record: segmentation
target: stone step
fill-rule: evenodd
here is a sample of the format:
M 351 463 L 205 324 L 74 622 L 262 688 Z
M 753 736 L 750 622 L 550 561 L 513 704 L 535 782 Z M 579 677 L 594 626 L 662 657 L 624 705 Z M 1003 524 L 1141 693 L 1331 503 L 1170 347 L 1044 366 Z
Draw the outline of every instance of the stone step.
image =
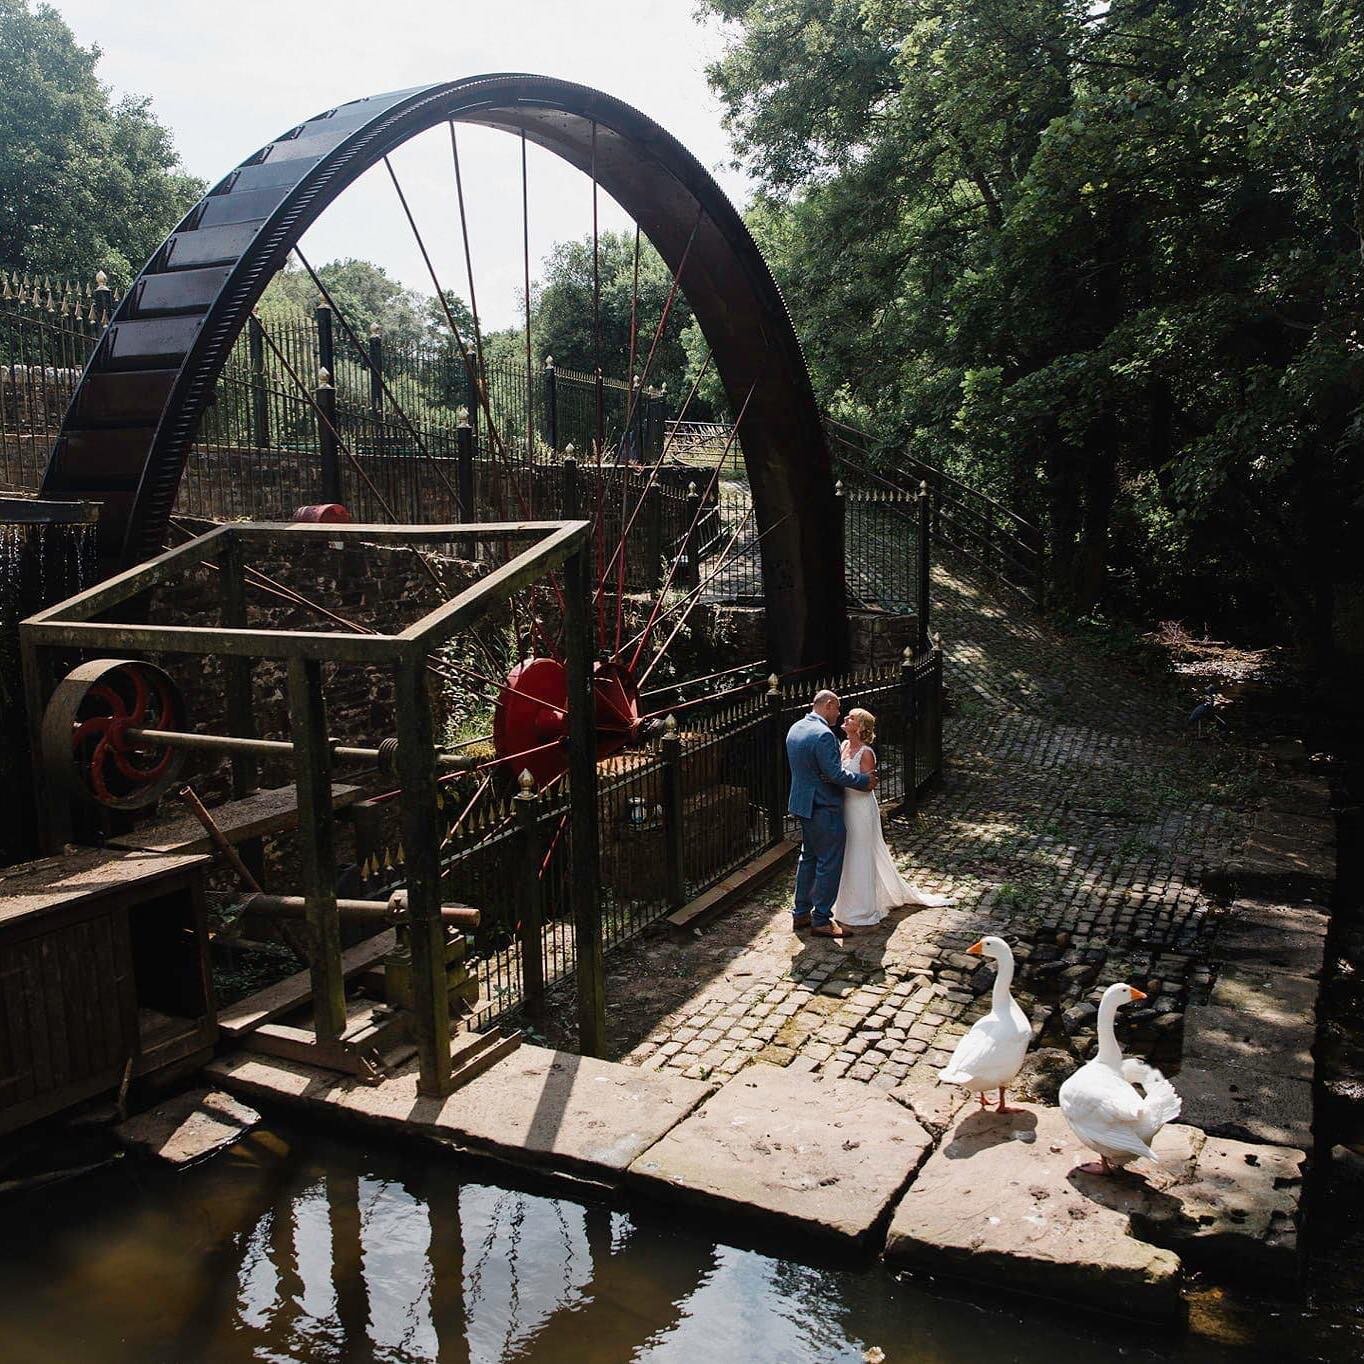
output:
M 510 1163 L 606 1181 L 620 1178 L 629 1165 L 712 1093 L 713 1085 L 530 1045 L 522 1045 L 490 1069 L 443 1099 L 418 1095 L 415 1065 L 373 1086 L 297 1062 L 240 1053 L 213 1061 L 207 1069 L 216 1083 L 233 1093 L 423 1137 L 437 1137 Z
M 931 1147 L 931 1136 L 906 1108 L 875 1087 L 760 1063 L 746 1068 L 630 1165 L 629 1180 L 655 1197 L 701 1205 L 764 1231 L 797 1231 L 817 1242 L 865 1246 Z
M 1215 1140 L 1185 1125 L 1166 1126 L 1154 1140 L 1161 1165 L 1142 1160 L 1121 1175 L 1093 1175 L 1076 1168 L 1096 1157 L 1076 1140 L 1058 1109 L 1026 1106 L 1011 1114 L 969 1111 L 956 1122 L 898 1204 L 890 1224 L 885 1257 L 893 1264 L 974 1281 L 1121 1315 L 1175 1321 L 1182 1314 L 1182 1263 L 1236 1267 L 1263 1282 L 1291 1283 L 1297 1258 L 1293 1219 L 1299 1195 L 1301 1152 Z
M 199 1088 L 178 1095 L 141 1114 L 127 1120 L 115 1128 L 114 1135 L 123 1146 L 177 1166 L 184 1166 L 206 1158 L 237 1141 L 261 1121 L 260 1114 L 246 1104 L 219 1090 Z

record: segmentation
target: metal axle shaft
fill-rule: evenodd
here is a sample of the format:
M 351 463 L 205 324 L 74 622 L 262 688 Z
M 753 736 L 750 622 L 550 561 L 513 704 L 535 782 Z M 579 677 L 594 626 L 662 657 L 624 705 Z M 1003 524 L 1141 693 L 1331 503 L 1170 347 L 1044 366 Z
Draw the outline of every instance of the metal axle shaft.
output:
M 339 898 L 335 902 L 339 914 L 344 917 L 363 918 L 379 918 L 401 921 L 406 918 L 406 897 L 400 892 L 388 901 Z M 305 917 L 307 902 L 304 896 L 257 893 L 246 898 L 243 907 L 243 912 L 262 912 L 288 918 Z M 461 905 L 441 905 L 440 910 L 441 922 L 451 926 L 470 929 L 478 927 L 481 921 L 481 911 L 473 907 Z
M 134 727 L 130 727 L 122 732 L 128 740 L 188 749 L 287 757 L 293 754 L 295 746 L 291 741 L 261 739 Z M 329 747 L 334 758 L 361 761 L 382 766 L 389 762 L 386 751 L 379 748 L 353 746 L 332 742 Z M 449 771 L 474 770 L 478 761 L 475 757 L 451 752 L 439 752 L 436 761 Z

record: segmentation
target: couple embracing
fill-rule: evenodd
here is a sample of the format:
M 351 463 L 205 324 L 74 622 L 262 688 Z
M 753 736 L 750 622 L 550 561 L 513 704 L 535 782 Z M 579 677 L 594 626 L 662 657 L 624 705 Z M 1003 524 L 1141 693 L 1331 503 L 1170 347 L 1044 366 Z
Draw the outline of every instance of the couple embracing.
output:
M 846 937 L 856 928 L 878 924 L 890 908 L 905 905 L 936 907 L 952 903 L 949 898 L 927 894 L 901 878 L 883 837 L 876 793 L 875 717 L 863 709 L 850 710 L 845 727 L 848 739 L 840 745 L 835 733 L 841 712 L 841 700 L 833 691 L 821 690 L 814 698 L 811 711 L 790 728 L 785 742 L 792 775 L 788 811 L 801 820 L 803 839 L 796 879 L 793 929 L 809 928 L 819 936 Z

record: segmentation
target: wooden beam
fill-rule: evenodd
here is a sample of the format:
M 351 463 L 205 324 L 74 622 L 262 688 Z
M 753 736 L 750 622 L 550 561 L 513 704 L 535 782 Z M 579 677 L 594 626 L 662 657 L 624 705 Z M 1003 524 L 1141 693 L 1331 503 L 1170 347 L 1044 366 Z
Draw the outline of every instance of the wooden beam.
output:
M 296 658 L 289 663 L 288 685 L 292 736 L 295 746 L 295 776 L 300 810 L 303 887 L 312 939 L 313 958 L 311 966 L 316 1036 L 322 1042 L 334 1041 L 344 1031 L 346 1019 L 344 981 L 341 971 L 340 924 L 335 891 L 336 868 L 331 790 L 331 762 L 320 661 Z
M 287 659 L 318 658 L 330 661 L 387 664 L 404 655 L 407 646 L 395 636 L 360 635 L 350 632 L 241 630 L 218 627 L 139 625 L 124 623 L 57 621 L 38 622 L 35 618 L 21 625 L 21 633 L 40 647 L 88 648 L 112 657 L 128 650 Z
M 436 753 L 423 653 L 393 670 L 398 738 L 397 773 L 400 782 L 404 857 L 412 963 L 413 1005 L 412 1037 L 418 1049 L 420 1094 L 441 1097 L 451 1092 L 450 1018 L 445 956 L 445 929 L 440 917 L 441 896 L 440 831 L 438 825 Z
M 258 791 L 253 795 L 212 808 L 211 814 L 228 841 L 235 844 L 294 829 L 299 823 L 299 802 L 296 787 L 292 785 Z M 108 847 L 139 849 L 166 853 L 213 852 L 213 843 L 201 823 L 191 814 L 148 824 L 108 840 Z M 362 799 L 363 789 L 358 786 L 333 783 L 330 804 L 334 812 Z
M 522 552 L 401 632 L 399 638 L 427 649 L 449 638 L 517 590 L 530 584 L 561 564 L 587 540 L 591 528 L 588 522 L 555 523 L 553 535 Z
M 103 581 L 32 616 L 29 621 L 36 624 L 59 620 L 66 622 L 86 621 L 112 606 L 128 600 L 179 573 L 214 557 L 236 531 L 232 526 L 220 526 L 195 539 Z
M 218 1021 L 220 1033 L 229 1040 L 235 1040 L 305 1004 L 311 996 L 311 971 L 302 970 L 220 1011 Z M 346 980 L 367 970 L 393 952 L 397 934 L 390 928 L 346 950 L 341 956 L 341 974 Z

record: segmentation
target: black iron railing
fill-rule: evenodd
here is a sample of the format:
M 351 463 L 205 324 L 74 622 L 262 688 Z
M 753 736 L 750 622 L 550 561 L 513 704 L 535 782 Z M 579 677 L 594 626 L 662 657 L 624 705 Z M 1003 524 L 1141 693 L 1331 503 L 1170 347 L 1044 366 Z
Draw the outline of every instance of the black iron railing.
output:
M 993 499 L 931 465 L 879 445 L 870 436 L 845 423 L 826 417 L 825 428 L 838 477 L 847 489 L 879 489 L 886 492 L 914 492 L 924 484 L 930 499 L 930 539 L 997 583 L 1039 606 L 1045 601 L 1044 542 L 1041 530 Z
M 715 886 L 761 852 L 799 834 L 785 813 L 789 780 L 784 744 L 786 729 L 808 709 L 810 696 L 822 685 L 838 690 L 846 710 L 858 705 L 877 716 L 881 804 L 911 812 L 942 772 L 941 649 L 932 647 L 893 664 L 833 677 L 795 679 L 773 690 L 760 680 L 747 697 L 680 710 L 674 725 L 641 747 L 606 761 L 599 767 L 598 820 L 603 936 L 607 948 L 621 944 Z M 525 1005 L 533 1008 L 540 991 L 573 974 L 573 882 L 568 795 L 561 781 L 543 791 L 521 790 L 503 773 L 501 795 L 483 799 L 461 823 L 467 794 L 442 796 L 446 822 L 457 825 L 442 848 L 444 898 L 479 905 L 484 918 L 473 939 L 481 994 L 473 1022 L 482 1027 Z M 396 831 L 367 831 L 358 823 L 357 856 L 368 873 L 359 883 L 365 896 L 379 895 L 403 883 Z

